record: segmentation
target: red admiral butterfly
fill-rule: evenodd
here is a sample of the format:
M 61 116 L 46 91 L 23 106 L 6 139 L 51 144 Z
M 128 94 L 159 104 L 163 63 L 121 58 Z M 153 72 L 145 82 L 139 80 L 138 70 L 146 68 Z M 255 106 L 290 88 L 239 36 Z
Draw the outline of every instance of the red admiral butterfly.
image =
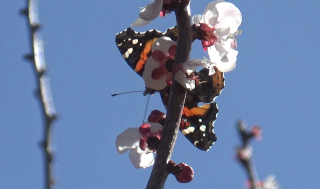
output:
M 213 131 L 214 126 L 213 125 L 217 117 L 218 109 L 216 103 L 211 101 L 221 93 L 221 91 L 224 87 L 224 77 L 222 72 L 215 68 L 216 73 L 210 76 L 208 74 L 208 69 L 203 69 L 193 74 L 199 78 L 196 80 L 197 84 L 194 90 L 188 90 L 184 107 L 183 112 L 180 129 L 183 135 L 185 135 L 191 143 L 199 149 L 207 151 L 217 139 L 215 134 Z M 173 40 L 176 41 L 178 37 L 177 27 L 169 28 L 164 34 L 156 30 L 150 30 L 144 33 L 136 32 L 130 28 L 127 29 L 121 32 L 116 35 L 116 43 L 123 57 L 132 69 L 141 76 L 144 70 L 144 67 L 147 60 L 151 55 L 151 48 L 153 43 L 159 38 L 163 36 L 169 37 Z M 162 90 L 159 91 L 164 105 L 167 108 L 170 91 L 170 87 L 168 86 Z M 198 107 L 199 103 L 206 103 L 203 105 Z

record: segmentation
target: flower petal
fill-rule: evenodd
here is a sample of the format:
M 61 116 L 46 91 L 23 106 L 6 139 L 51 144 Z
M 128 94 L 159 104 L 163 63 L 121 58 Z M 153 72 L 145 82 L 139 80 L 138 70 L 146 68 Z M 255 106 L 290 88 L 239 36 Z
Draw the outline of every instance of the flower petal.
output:
M 215 69 L 213 68 L 217 65 L 213 62 L 212 62 L 205 57 L 204 58 L 203 63 L 205 68 L 209 69 L 209 73 L 208 74 L 209 76 L 214 74 L 215 73 Z
M 127 150 L 131 150 L 136 148 L 138 147 L 140 138 L 142 137 L 139 132 L 139 128 L 129 128 L 117 136 L 116 143 L 116 145 L 118 153 L 123 153 L 127 151 Z
M 222 42 L 217 42 L 214 44 L 214 48 L 215 48 L 218 53 L 219 51 L 219 56 L 222 57 L 223 57 L 230 51 L 231 47 L 231 43 L 229 41 L 228 43 L 222 40 L 219 40 Z
M 203 61 L 199 59 L 194 59 L 190 60 L 186 61 L 188 62 L 183 63 L 183 69 L 185 72 L 186 73 L 189 75 L 194 72 L 197 68 L 198 67 L 200 66 L 205 67 L 205 65 Z
M 209 3 L 205 10 L 204 11 L 202 16 L 198 15 L 194 16 L 193 19 L 193 23 L 198 24 L 199 24 L 199 22 L 207 24 L 212 27 L 216 29 L 216 34 L 221 37 L 225 37 L 235 33 L 240 25 L 242 21 L 242 16 L 240 10 L 233 4 L 228 2 L 220 1 L 216 1 Z
M 155 61 L 160 63 L 161 62 L 165 61 L 167 58 L 164 53 L 160 50 L 155 50 L 154 52 L 153 50 L 151 57 L 152 55 L 152 57 Z
M 161 51 L 166 55 L 167 55 L 170 47 L 177 44 L 176 42 L 172 40 L 168 37 L 166 36 L 164 36 L 160 38 L 155 41 L 155 43 L 153 43 L 152 48 L 152 52 L 157 51 L 155 50 L 159 50 Z
M 224 37 L 225 38 L 234 33 L 230 32 L 230 27 L 226 28 L 217 28 L 216 31 L 216 35 L 220 37 Z
M 147 154 L 139 148 L 136 149 L 138 150 L 131 150 L 129 154 L 129 157 L 134 167 L 138 169 L 139 168 L 146 168 L 152 166 L 154 163 L 154 157 L 153 153 L 149 153 Z
M 155 0 L 154 2 L 149 4 L 141 11 L 139 15 L 141 19 L 149 21 L 154 20 L 159 14 L 162 9 L 163 4 L 163 0 Z
M 231 71 L 236 67 L 236 63 L 238 51 L 231 49 L 227 55 L 223 57 L 222 56 L 221 62 L 216 62 L 216 67 L 222 72 L 227 72 Z
M 211 62 L 215 63 L 215 66 L 222 72 L 227 72 L 231 71 L 236 67 L 236 63 L 238 51 L 232 49 L 232 40 L 223 40 L 222 38 L 221 43 L 216 42 L 214 46 L 208 47 L 208 54 Z
M 203 22 L 202 19 L 202 15 L 201 15 L 197 14 L 199 15 L 194 15 L 192 18 L 192 23 L 196 25 L 198 25 Z
M 216 45 L 214 45 L 209 47 L 208 47 L 207 51 L 209 56 L 210 61 L 212 62 L 216 62 L 220 61 L 221 57 L 220 54 L 221 53 L 217 50 Z
M 130 26 L 138 27 L 140 26 L 144 26 L 148 24 L 157 17 L 162 9 L 163 4 L 163 0 L 155 0 L 154 2 L 149 4 L 144 8 L 140 11 L 139 16 L 139 18 Z
M 242 21 L 242 16 L 240 11 L 234 4 L 227 2 L 224 2 L 216 4 L 216 9 L 218 10 L 219 16 L 217 21 L 216 28 L 230 28 L 229 30 L 229 34 L 232 34 L 236 32 Z
M 263 184 L 263 189 L 277 189 L 279 188 L 279 184 L 278 183 L 275 179 L 275 176 L 273 175 L 269 175 L 265 180 Z
M 203 13 L 203 18 L 202 18 L 204 22 L 205 23 L 211 25 L 213 28 L 216 25 L 219 14 L 218 15 L 218 10 L 216 8 L 216 4 L 221 3 L 219 2 L 224 2 L 220 0 L 221 1 L 214 1 L 208 4 L 206 8 Z
M 143 75 L 142 75 L 145 82 L 147 88 L 158 90 L 160 90 L 164 89 L 167 85 L 166 78 L 167 80 L 167 75 L 164 75 L 160 78 L 156 80 L 152 77 L 152 74 L 154 70 L 155 69 L 159 67 L 160 67 L 160 63 L 156 62 L 152 57 L 148 57 L 150 58 L 146 61 L 145 67 L 145 71 L 144 69 Z
M 179 82 L 184 88 L 189 89 L 191 90 L 195 88 L 195 82 L 196 81 L 192 80 L 186 78 L 186 74 L 184 73 L 181 70 L 177 71 L 177 72 L 174 77 L 175 77 L 175 80 Z
M 152 122 L 148 122 L 151 126 L 151 132 L 153 133 L 157 132 L 161 130 L 163 130 L 163 126 L 161 124 Z
M 144 26 L 150 23 L 152 21 L 143 20 L 145 19 L 138 18 L 131 26 L 137 27 Z

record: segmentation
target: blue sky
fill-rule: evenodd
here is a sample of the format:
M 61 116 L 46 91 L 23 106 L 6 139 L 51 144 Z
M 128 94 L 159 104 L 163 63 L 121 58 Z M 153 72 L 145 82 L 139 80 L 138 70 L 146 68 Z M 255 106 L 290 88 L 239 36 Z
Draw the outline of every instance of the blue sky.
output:
M 194 180 L 188 184 L 180 184 L 170 175 L 165 188 L 193 188 L 242 189 L 246 180 L 245 173 L 234 158 L 235 148 L 240 142 L 235 129 L 235 124 L 238 119 L 244 119 L 249 125 L 260 124 L 263 130 L 263 138 L 261 142 L 253 141 L 254 161 L 259 178 L 263 179 L 271 174 L 275 175 L 283 188 L 318 188 L 317 184 L 320 173 L 320 126 L 319 114 L 320 110 L 320 83 L 319 78 L 320 62 L 320 34 L 319 10 L 320 2 L 316 0 L 298 1 L 232 0 L 243 14 L 242 33 L 238 39 L 238 58 L 236 70 L 225 74 L 226 86 L 221 95 L 216 100 L 219 107 L 219 114 L 214 126 L 218 140 L 208 153 L 194 148 L 180 132 L 173 156 L 174 162 L 184 162 L 193 167 L 195 174 Z M 70 1 L 39 1 L 40 22 L 44 25 L 40 32 L 44 40 L 46 61 L 55 105 L 60 118 L 54 123 L 55 176 L 57 180 L 56 188 L 66 189 L 73 188 L 144 188 L 150 175 L 151 169 L 135 169 L 131 164 L 127 154 L 118 154 L 115 147 L 116 136 L 128 127 L 138 127 L 143 117 L 147 99 L 141 93 L 112 97 L 111 94 L 125 91 L 144 90 L 144 82 L 124 61 L 114 42 L 115 34 L 125 29 L 138 17 L 139 8 L 150 2 L 146 0 L 133 1 L 125 0 L 112 2 L 99 0 L 70 2 Z M 18 15 L 19 10 L 25 6 L 25 1 L 2 1 L 0 15 L 0 60 L 1 64 L 0 97 L 0 188 L 12 189 L 21 188 L 43 188 L 43 170 L 42 153 L 38 145 L 42 138 L 42 119 L 39 106 L 35 98 L 36 83 L 30 63 L 23 60 L 22 55 L 30 52 L 25 18 Z M 141 31 L 152 29 L 165 30 L 175 24 L 174 14 L 162 19 L 158 18 L 148 26 L 134 29 Z M 191 15 L 202 13 L 209 1 L 191 1 Z M 164 110 L 159 94 L 150 97 L 148 112 L 154 109 Z M 201 58 L 208 55 L 202 50 L 199 42 L 195 42 L 190 58 Z

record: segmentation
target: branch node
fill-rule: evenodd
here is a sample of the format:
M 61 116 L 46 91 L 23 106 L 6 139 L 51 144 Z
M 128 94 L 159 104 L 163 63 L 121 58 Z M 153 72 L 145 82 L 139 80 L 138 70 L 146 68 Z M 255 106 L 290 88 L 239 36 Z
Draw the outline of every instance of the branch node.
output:
M 52 122 L 58 118 L 58 115 L 56 114 L 52 114 L 48 116 L 49 121 Z
M 26 60 L 31 61 L 33 62 L 34 60 L 34 54 L 30 53 L 31 54 L 26 54 L 22 57 Z
M 28 16 L 28 8 L 22 8 L 21 10 L 20 8 L 19 14 L 22 16 Z
M 36 97 L 36 98 L 40 98 L 41 100 L 41 90 L 40 89 L 36 89 L 34 92 L 34 93 Z
M 37 88 L 34 92 L 35 96 L 39 100 L 44 120 L 44 139 L 38 143 L 44 154 L 44 169 L 45 174 L 44 179 L 45 189 L 52 189 L 55 182 L 53 174 L 53 166 L 52 162 L 53 156 L 51 150 L 52 127 L 52 123 L 56 118 L 55 111 L 50 89 L 49 80 L 45 75 L 46 71 L 46 67 L 43 52 L 43 46 L 42 41 L 37 33 L 37 32 L 41 26 L 39 22 L 37 4 L 37 0 L 27 0 L 27 4 L 26 8 L 22 8 L 19 12 L 22 15 L 27 17 L 27 24 L 29 32 L 29 37 L 31 42 L 30 46 L 31 46 L 32 53 L 24 55 L 25 59 L 34 63 L 34 72 L 36 77 L 37 83 Z
M 37 23 L 36 24 L 32 24 L 31 27 L 31 29 L 33 33 L 37 31 L 39 28 L 40 30 L 41 24 Z
M 40 78 L 41 77 L 44 75 L 45 75 L 46 71 L 46 69 L 40 69 L 42 70 L 38 70 L 37 72 Z
M 40 147 L 46 149 L 47 143 L 46 141 L 40 141 L 39 144 Z

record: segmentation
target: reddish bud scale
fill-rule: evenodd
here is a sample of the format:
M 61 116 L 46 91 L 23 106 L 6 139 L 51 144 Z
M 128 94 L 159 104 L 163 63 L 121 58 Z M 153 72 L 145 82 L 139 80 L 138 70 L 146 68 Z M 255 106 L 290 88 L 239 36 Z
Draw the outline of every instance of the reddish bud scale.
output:
M 145 137 L 151 133 L 151 125 L 147 123 L 143 124 L 139 127 L 139 133 L 144 137 Z
M 179 171 L 178 171 L 171 174 L 174 174 L 177 181 L 181 183 L 187 183 L 193 180 L 194 174 L 194 172 L 192 168 L 186 164 L 185 163 L 181 163 L 175 166 L 180 168 Z
M 207 51 L 207 47 L 209 47 L 213 45 L 215 41 L 217 41 L 218 38 L 216 34 L 214 33 L 215 29 L 216 28 L 211 27 L 208 25 L 204 23 L 200 23 L 200 26 L 197 26 L 193 25 L 194 30 L 196 31 L 196 35 L 195 38 L 201 40 L 202 44 L 204 50 Z
M 161 124 L 163 119 L 165 119 L 165 114 L 162 112 L 158 110 L 153 110 L 148 117 L 148 122 L 152 122 L 159 123 Z
M 259 186 L 263 186 L 264 184 L 264 182 L 262 181 L 257 181 L 256 186 L 256 187 Z M 251 181 L 248 180 L 246 183 L 246 184 L 250 189 L 252 186 L 252 185 Z
M 144 151 L 145 151 L 145 150 L 147 147 L 147 143 L 145 138 L 141 138 L 143 139 L 140 139 L 139 144 L 140 149 Z
M 254 126 L 251 130 L 251 132 L 253 136 L 258 138 L 261 137 L 262 133 L 262 131 L 260 127 L 258 126 Z

